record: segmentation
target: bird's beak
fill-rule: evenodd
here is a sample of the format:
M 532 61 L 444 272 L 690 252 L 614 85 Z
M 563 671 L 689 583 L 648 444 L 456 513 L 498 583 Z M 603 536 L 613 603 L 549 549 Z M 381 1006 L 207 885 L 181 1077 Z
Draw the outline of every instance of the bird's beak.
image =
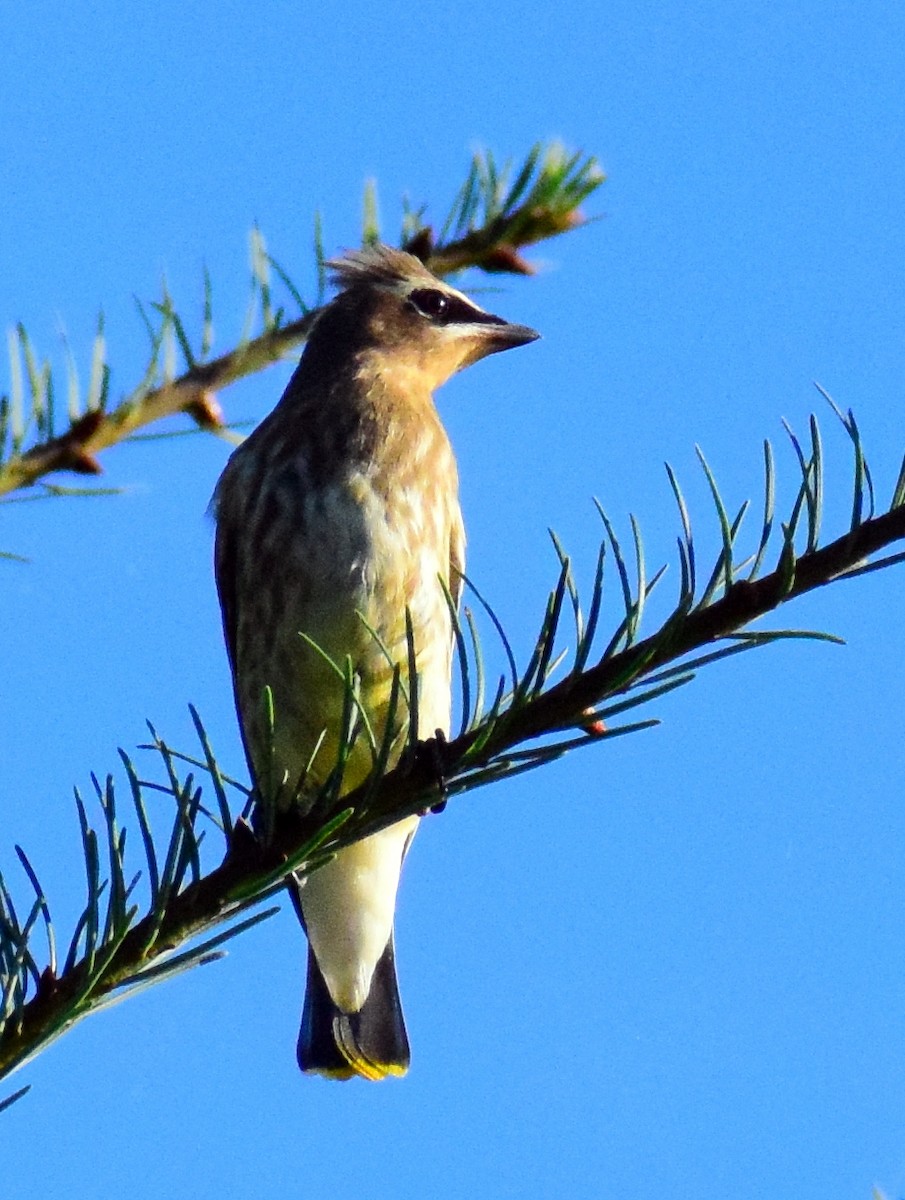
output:
M 539 333 L 528 326 L 512 323 L 500 319 L 474 327 L 470 339 L 471 349 L 459 367 L 473 363 L 486 356 L 530 343 L 540 337 Z
M 489 341 L 497 343 L 494 348 L 499 350 L 521 346 L 538 339 L 540 335 L 536 330 L 524 325 L 505 322 L 501 324 L 487 326 L 486 335 Z

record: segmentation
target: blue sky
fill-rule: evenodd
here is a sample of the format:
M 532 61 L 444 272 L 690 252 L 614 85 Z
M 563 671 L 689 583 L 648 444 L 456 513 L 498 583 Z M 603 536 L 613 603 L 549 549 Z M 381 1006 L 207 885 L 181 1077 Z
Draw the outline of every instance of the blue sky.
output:
M 843 528 L 850 459 L 813 379 L 859 416 L 882 499 L 890 494 L 905 440 L 904 10 L 875 0 L 836 4 L 590 3 L 440 6 L 260 3 L 55 6 L 36 0 L 2 21 L 0 295 L 5 324 L 21 321 L 59 366 L 62 322 L 85 374 L 97 310 L 104 307 L 116 394 L 135 384 L 145 361 L 132 295 L 154 300 L 163 274 L 184 313 L 200 313 L 202 264 L 212 272 L 219 349 L 231 345 L 245 311 L 248 228 L 259 221 L 273 252 L 304 287 L 311 283 L 311 220 L 320 208 L 329 250 L 356 241 L 363 180 L 378 177 L 386 236 L 395 236 L 403 192 L 443 213 L 476 145 L 519 158 L 536 138 L 555 137 L 599 156 L 610 180 L 589 207 L 599 221 L 537 251 L 538 279 L 503 283 L 484 303 L 543 332 L 541 343 L 487 361 L 449 384 L 439 399 L 459 459 L 472 574 L 526 656 L 557 567 L 545 531 L 554 526 L 588 579 L 601 532 L 590 497 L 599 496 L 624 535 L 635 513 L 653 566 L 672 558 L 677 522 L 662 463 L 676 467 L 696 516 L 702 553 L 719 545 L 692 446 L 701 444 L 731 505 L 759 496 L 762 438 L 777 443 L 788 508 L 794 473 L 780 418 L 802 432 L 816 409 L 826 434 L 831 486 L 827 533 Z M 786 644 L 714 668 L 654 708 L 663 725 L 458 802 L 423 826 L 405 869 L 396 933 L 413 1057 L 405 1081 L 341 1086 L 301 1078 L 293 1062 L 305 953 L 290 911 L 234 943 L 229 959 L 87 1021 L 25 1071 L 33 1093 L 3 1117 L 7 1197 L 128 1195 L 450 1197 L 858 1197 L 905 1194 L 905 761 L 901 573 L 837 585 L 783 613 L 782 624 L 830 629 L 848 645 Z M 31 565 L 2 567 L 5 617 L 0 698 L 0 870 L 17 880 L 13 843 L 26 846 L 64 923 L 82 894 L 72 790 L 144 739 L 146 716 L 177 745 L 190 745 L 187 702 L 198 705 L 225 765 L 243 769 L 211 575 L 207 504 L 227 447 L 201 438 L 117 448 L 104 462 L 122 497 L 4 507 L 2 548 L 31 556 Z M 277 399 L 291 367 L 284 364 L 222 397 L 230 419 L 257 421 Z

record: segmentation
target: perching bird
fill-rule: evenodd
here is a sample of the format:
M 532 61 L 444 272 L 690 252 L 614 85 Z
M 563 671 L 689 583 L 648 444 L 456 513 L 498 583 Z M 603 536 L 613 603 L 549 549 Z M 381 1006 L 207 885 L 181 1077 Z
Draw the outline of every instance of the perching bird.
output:
M 431 393 L 457 371 L 492 353 L 531 342 L 538 334 L 488 313 L 432 274 L 413 255 L 375 245 L 330 263 L 340 293 L 318 314 L 300 362 L 278 405 L 231 457 L 216 488 L 216 577 L 244 744 L 261 805 L 303 804 L 334 767 L 341 731 L 344 685 L 327 657 L 342 670 L 350 662 L 378 746 L 386 730 L 394 663 L 407 664 L 406 610 L 410 613 L 418 674 L 418 738 L 425 739 L 450 728 L 452 623 L 443 584 L 457 601 L 464 567 L 464 538 L 455 459 Z M 401 865 L 419 820 L 414 815 L 339 852 L 334 860 L 292 885 L 309 944 L 307 988 L 297 1055 L 302 1070 L 337 1078 L 378 1078 L 407 1071 L 409 1050 L 396 981 L 392 924 Z M 343 793 L 360 784 L 374 766 L 367 738 L 359 738 L 344 769 Z M 408 709 L 398 703 L 391 767 L 406 744 Z M 267 687 L 272 695 L 272 718 L 264 702 Z

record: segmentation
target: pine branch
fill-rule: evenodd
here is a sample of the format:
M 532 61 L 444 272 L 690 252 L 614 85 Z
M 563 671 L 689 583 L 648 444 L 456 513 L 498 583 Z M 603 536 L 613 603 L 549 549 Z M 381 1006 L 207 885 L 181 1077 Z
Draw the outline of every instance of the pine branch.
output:
M 766 443 L 763 515 L 753 556 L 738 557 L 747 503 L 731 518 L 708 464 L 699 456 L 711 492 L 722 549 L 701 585 L 689 513 L 674 473 L 666 467 L 682 524 L 678 545 L 680 580 L 676 604 L 659 630 L 640 637 L 646 605 L 664 574 L 646 569 L 639 528 L 632 521 L 633 555 L 625 554 L 606 513 L 589 608 L 585 617 L 567 553 L 553 535 L 560 571 L 549 595 L 534 647 L 522 671 L 499 621 L 472 587 L 499 636 L 507 669 L 485 705 L 487 671 L 473 613 L 453 614 L 464 710 L 456 738 L 411 745 L 401 764 L 388 771 L 394 721 L 379 745 L 357 700 L 357 679 L 347 673 L 343 733 L 334 772 L 308 805 L 256 839 L 247 821 L 254 799 L 246 787 L 222 774 L 198 714 L 193 712 L 201 751 L 193 756 L 176 752 L 152 730 L 151 750 L 162 769 L 163 781 L 142 779 L 130 758 L 122 754 L 144 864 L 130 879 L 114 780 L 93 780 L 101 826 L 95 830 L 80 795 L 76 797 L 85 863 L 88 900 L 60 960 L 46 893 L 29 858 L 16 848 L 33 897 L 18 911 L 9 887 L 0 879 L 0 1077 L 8 1075 L 87 1014 L 181 972 L 221 957 L 223 943 L 272 914 L 274 908 L 243 915 L 280 891 L 290 871 L 310 872 L 344 846 L 411 814 L 440 809 L 455 795 L 549 763 L 565 753 L 657 724 L 653 718 L 613 725 L 612 721 L 689 682 L 703 666 L 788 637 L 830 639 L 826 634 L 789 630 L 748 631 L 752 621 L 819 587 L 905 562 L 905 550 L 871 561 L 879 550 L 905 538 L 905 461 L 899 473 L 888 509 L 876 516 L 873 484 L 854 416 L 836 410 L 854 453 L 850 526 L 830 543 L 820 545 L 824 489 L 822 440 L 812 417 L 808 451 L 789 433 L 800 480 L 788 520 L 775 527 L 775 458 Z M 358 739 L 369 745 L 375 766 L 369 781 L 339 799 L 344 762 Z M 409 665 L 394 669 L 390 706 L 404 698 L 411 712 L 417 705 L 416 648 L 409 624 Z M 604 575 L 612 562 L 623 607 L 612 636 L 600 647 Z M 146 808 L 151 794 L 167 795 L 176 808 L 172 828 L 164 846 L 153 838 Z M 208 870 L 202 840 L 207 826 L 221 830 L 224 857 Z M 551 681 L 564 662 L 560 642 L 571 614 L 571 666 L 557 683 Z M 147 893 L 142 916 L 135 898 L 140 873 Z M 772 571 L 759 574 L 768 554 L 777 555 Z M 205 807 L 199 777 L 214 801 Z
M 246 331 L 236 347 L 213 360 L 208 357 L 213 338 L 211 284 L 205 273 L 201 344 L 193 348 L 183 320 L 165 287 L 152 321 L 142 305 L 137 305 L 149 337 L 150 355 L 141 382 L 111 409 L 109 402 L 111 369 L 106 357 L 103 317 L 98 321 L 88 392 L 82 396 L 75 365 L 67 346 L 67 425 L 57 433 L 54 378 L 48 362 L 39 365 L 28 335 L 21 324 L 10 338 L 11 395 L 0 399 L 0 497 L 39 487 L 34 496 L 72 494 L 77 491 L 43 483 L 49 474 L 64 471 L 87 477 L 103 473 L 98 454 L 168 417 L 186 414 L 197 429 L 223 433 L 225 427 L 217 393 L 293 353 L 306 338 L 324 298 L 324 254 L 318 221 L 314 240 L 318 287 L 316 302 L 308 305 L 286 272 L 269 253 L 257 228 L 251 234 L 252 279 Z M 581 154 L 568 155 L 557 145 L 534 145 L 510 184 L 511 168 L 498 166 L 490 153 L 475 155 L 465 184 L 451 207 L 439 240 L 421 219 L 426 208 L 404 210 L 402 244 L 441 277 L 473 267 L 486 271 L 531 274 L 532 268 L 519 252 L 522 248 L 573 229 L 585 222 L 578 206 L 605 180 L 595 160 Z M 373 187 L 368 187 L 363 240 L 380 239 Z M 297 314 L 287 321 L 285 307 L 274 308 L 274 274 Z M 176 353 L 182 356 L 184 369 L 176 375 Z M 78 494 L 98 494 L 98 489 L 78 488 Z M 261 330 L 251 337 L 255 323 Z

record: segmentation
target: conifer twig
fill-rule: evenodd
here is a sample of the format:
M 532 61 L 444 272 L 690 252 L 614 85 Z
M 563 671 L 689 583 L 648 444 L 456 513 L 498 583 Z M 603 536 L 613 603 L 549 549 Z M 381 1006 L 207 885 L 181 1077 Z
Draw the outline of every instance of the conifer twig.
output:
M 247 329 L 234 349 L 209 359 L 213 336 L 211 282 L 205 271 L 201 343 L 193 348 L 186 320 L 179 314 L 166 288 L 151 317 L 140 303 L 138 307 L 150 340 L 150 357 L 141 382 L 113 407 L 109 403 L 111 369 L 107 361 L 103 319 L 98 320 L 88 392 L 82 397 L 68 345 L 68 424 L 58 429 L 53 375 L 47 361 L 40 365 L 26 332 L 20 325 L 10 340 L 11 394 L 0 399 L 0 499 L 40 487 L 38 495 L 72 494 L 73 490 L 43 482 L 57 471 L 92 477 L 103 473 L 99 454 L 167 418 L 185 413 L 197 429 L 224 433 L 225 425 L 217 394 L 236 382 L 288 357 L 305 339 L 318 313 L 315 305 L 308 306 L 285 270 L 268 252 L 259 229 L 251 233 L 252 284 Z M 521 248 L 576 228 L 585 222 L 579 206 L 605 179 L 594 159 L 581 154 L 568 155 L 558 145 L 535 145 L 509 184 L 511 168 L 498 166 L 490 153 L 475 155 L 466 181 L 450 211 L 440 239 L 411 210 L 405 209 L 402 243 L 440 277 L 472 267 L 486 271 L 530 274 L 531 267 L 520 255 Z M 322 234 L 317 220 L 314 239 L 318 280 L 317 304 L 322 303 L 324 286 Z M 275 308 L 272 274 L 283 287 L 296 314 L 288 320 L 284 307 Z M 375 200 L 366 209 L 364 240 L 380 237 Z M 178 376 L 173 366 L 179 352 L 185 368 Z M 97 488 L 78 488 L 79 494 L 98 494 Z M 256 321 L 262 329 L 253 337 L 250 330 Z
M 632 522 L 634 556 L 623 553 L 613 524 L 601 509 L 604 528 L 587 618 L 583 611 L 568 554 L 553 536 L 559 567 L 527 665 L 522 670 L 495 614 L 489 613 L 508 667 L 486 705 L 487 664 L 472 616 L 457 622 L 454 643 L 463 684 L 463 713 L 457 737 L 406 756 L 389 771 L 391 722 L 380 745 L 359 706 L 356 676 L 344 671 L 345 716 L 336 769 L 302 814 L 291 813 L 257 838 L 237 811 L 248 812 L 249 791 L 218 767 L 207 733 L 193 710 L 201 750 L 193 755 L 176 751 L 153 731 L 150 748 L 162 767 L 163 782 L 146 779 L 124 754 L 129 795 L 139 827 L 146 900 L 136 900 L 139 875 L 126 864 L 123 806 L 112 778 L 94 781 L 100 826 L 92 827 L 88 806 L 77 796 L 87 889 L 86 904 L 61 960 L 47 896 L 32 860 L 18 851 L 30 896 L 19 906 L 0 875 L 0 1079 L 26 1062 L 62 1032 L 93 1011 L 184 970 L 219 958 L 223 942 L 266 918 L 273 909 L 244 914 L 282 889 L 289 872 L 310 872 L 338 850 L 412 813 L 422 813 L 458 794 L 547 764 L 572 750 L 648 728 L 656 719 L 624 720 L 625 715 L 688 683 L 702 667 L 790 637 L 835 640 L 826 634 L 793 630 L 750 630 L 751 622 L 817 588 L 905 562 L 905 551 L 874 559 L 879 550 L 905 539 L 905 460 L 886 511 L 876 513 L 876 496 L 855 417 L 837 411 L 853 452 L 852 515 L 848 528 L 834 540 L 820 545 L 821 498 L 824 492 L 822 439 L 812 419 L 809 450 L 791 437 L 799 479 L 789 518 L 775 529 L 775 470 L 772 450 L 766 453 L 765 499 L 754 559 L 739 554 L 747 503 L 731 518 L 703 455 L 700 460 L 711 491 L 720 548 L 711 572 L 700 576 L 691 520 L 674 472 L 667 468 L 680 516 L 678 596 L 660 629 L 642 637 L 641 622 L 664 572 L 646 570 L 639 527 Z M 368 738 L 375 772 L 361 786 L 339 798 L 337 784 L 343 763 L 357 738 Z M 619 581 L 616 629 L 606 641 L 600 635 L 605 569 L 610 559 Z M 146 815 L 152 794 L 168 796 L 175 810 L 169 837 L 158 846 Z M 223 857 L 210 867 L 200 843 L 210 822 L 223 840 Z M 403 689 L 405 671 L 397 668 L 393 688 Z M 773 568 L 760 575 L 761 564 L 774 552 Z M 418 654 L 409 628 L 409 662 Z M 561 643 L 571 637 L 571 666 Z

